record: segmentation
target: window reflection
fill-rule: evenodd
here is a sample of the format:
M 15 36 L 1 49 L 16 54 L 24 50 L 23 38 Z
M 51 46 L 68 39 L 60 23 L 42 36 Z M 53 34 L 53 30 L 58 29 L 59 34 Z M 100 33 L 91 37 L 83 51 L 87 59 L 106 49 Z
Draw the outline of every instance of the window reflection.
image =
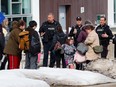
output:
M 6 14 L 10 14 L 10 0 L 1 0 L 1 13 L 2 11 L 4 15 L 5 14 L 6 16 Z
M 18 18 L 13 18 L 13 21 L 17 21 L 21 20 L 21 17 L 16 17 Z
M 21 8 L 20 4 L 12 4 L 12 14 L 21 14 Z
M 23 17 L 23 19 L 26 23 L 27 27 L 29 23 L 30 20 L 31 22 L 32 18 L 30 17 Z
M 31 0 L 22 0 L 22 12 L 23 14 L 27 13 L 27 14 L 31 12 Z
M 21 0 L 12 0 L 12 2 L 19 2 Z

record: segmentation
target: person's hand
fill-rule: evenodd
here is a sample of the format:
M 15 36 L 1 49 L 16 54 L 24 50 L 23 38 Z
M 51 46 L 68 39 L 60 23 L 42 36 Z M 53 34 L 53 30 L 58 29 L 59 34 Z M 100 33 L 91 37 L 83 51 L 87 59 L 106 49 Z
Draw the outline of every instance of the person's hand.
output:
M 101 37 L 107 38 L 108 36 L 106 33 L 101 35 L 103 36 Z
M 50 54 L 52 52 L 49 51 L 48 53 Z
M 40 36 L 41 35 L 42 37 L 45 33 L 46 32 L 41 32 Z
M 77 30 L 75 28 L 73 34 L 76 34 L 77 32 Z

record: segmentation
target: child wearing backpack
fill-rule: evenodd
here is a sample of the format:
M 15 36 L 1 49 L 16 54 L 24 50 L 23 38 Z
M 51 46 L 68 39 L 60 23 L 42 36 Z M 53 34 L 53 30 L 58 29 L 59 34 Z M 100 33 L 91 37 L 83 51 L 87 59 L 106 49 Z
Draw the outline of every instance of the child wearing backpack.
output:
M 59 68 L 61 67 L 61 64 L 60 63 L 62 59 L 62 68 L 66 68 L 65 59 L 64 60 L 64 55 L 62 52 L 61 54 L 62 44 L 65 44 L 67 36 L 63 31 L 61 26 L 58 26 L 56 30 L 56 32 L 53 38 L 53 41 L 51 47 L 50 46 L 50 51 L 54 53 L 55 55 L 55 57 L 52 61 L 54 62 L 50 62 L 50 65 L 54 65 L 55 61 L 56 63 L 56 67 Z
M 66 41 L 66 44 L 63 45 L 62 48 L 64 51 L 64 56 L 66 64 L 70 69 L 74 69 L 74 55 L 76 51 L 76 47 L 74 45 L 74 38 L 72 37 L 68 37 Z
M 38 53 L 40 53 L 41 49 L 40 39 L 38 34 L 36 30 L 35 32 L 36 26 L 37 28 L 37 23 L 34 21 L 30 21 L 29 23 L 29 27 L 25 30 L 28 31 L 29 31 L 29 49 L 24 52 L 26 52 L 26 56 L 25 69 L 37 69 L 37 63 L 38 57 Z

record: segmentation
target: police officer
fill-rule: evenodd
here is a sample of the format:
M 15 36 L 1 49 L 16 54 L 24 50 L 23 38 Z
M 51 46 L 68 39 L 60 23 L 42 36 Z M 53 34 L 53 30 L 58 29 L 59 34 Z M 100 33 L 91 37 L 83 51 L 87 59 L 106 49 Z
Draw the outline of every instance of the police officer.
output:
M 76 25 L 73 27 L 72 28 L 69 34 L 69 36 L 73 36 L 74 38 L 74 45 L 76 48 L 78 43 L 77 39 L 79 35 L 80 31 L 81 33 L 82 22 L 82 18 L 79 16 L 77 16 L 76 19 Z M 82 68 L 82 64 L 77 64 L 76 62 L 76 69 L 81 70 Z
M 54 15 L 51 13 L 49 13 L 48 16 L 48 20 L 45 22 L 44 22 L 40 28 L 39 32 L 41 37 L 42 37 L 42 42 L 44 47 L 44 51 L 43 66 L 46 67 L 47 67 L 48 63 L 48 60 L 49 50 L 51 46 L 54 34 L 55 34 L 56 30 L 57 27 L 60 26 L 59 22 L 55 21 L 54 19 Z M 51 50 L 50 57 L 50 67 L 53 67 L 55 62 L 55 57 L 53 52 Z
M 108 53 L 108 47 L 110 39 L 112 39 L 113 35 L 111 29 L 110 31 L 110 27 L 106 24 L 106 17 L 102 16 L 100 18 L 100 24 L 96 29 L 96 31 L 99 37 L 100 41 L 100 43 L 103 47 L 103 52 L 101 53 L 101 57 L 104 58 L 106 58 Z
M 74 44 L 76 47 L 78 43 L 77 40 L 78 36 L 81 30 L 82 24 L 82 19 L 79 15 L 76 19 L 76 25 L 73 27 L 72 28 L 70 32 L 69 36 L 73 36 L 74 38 Z

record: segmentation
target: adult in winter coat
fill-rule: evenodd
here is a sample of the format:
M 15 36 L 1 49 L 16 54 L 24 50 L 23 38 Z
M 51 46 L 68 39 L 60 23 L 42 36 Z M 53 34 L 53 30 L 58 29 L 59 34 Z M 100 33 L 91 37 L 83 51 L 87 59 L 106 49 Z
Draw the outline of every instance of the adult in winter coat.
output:
M 74 38 L 74 44 L 76 47 L 78 43 L 77 39 L 79 35 L 80 31 L 81 33 L 82 22 L 82 18 L 78 16 L 76 19 L 76 24 L 74 28 L 73 26 L 70 32 L 69 36 L 73 36 Z
M 96 54 L 93 49 L 94 46 L 99 46 L 100 45 L 99 42 L 99 38 L 97 34 L 94 29 L 94 26 L 91 24 L 89 24 L 84 27 L 86 32 L 87 32 L 88 35 L 85 41 L 85 43 L 88 47 L 88 52 L 87 50 L 85 57 L 86 55 L 86 60 L 90 62 L 90 61 L 95 60 L 99 58 L 99 54 Z
M 4 52 L 6 54 L 8 54 L 8 68 L 11 69 L 15 69 L 19 68 L 20 64 L 21 56 L 21 52 L 22 52 L 19 48 L 19 33 L 20 33 L 25 29 L 26 23 L 22 20 L 20 20 L 19 23 L 19 28 L 17 29 L 12 30 L 10 34 L 9 39 L 5 47 Z
M 62 67 L 65 68 L 66 68 L 65 59 L 64 60 L 64 55 L 65 54 L 61 53 L 61 49 L 55 50 L 54 49 L 55 46 L 58 41 L 61 45 L 64 44 L 65 44 L 67 36 L 65 33 L 64 35 L 64 33 L 61 26 L 60 25 L 57 29 L 55 34 L 53 38 L 52 46 L 50 47 L 50 51 L 54 51 L 55 55 L 54 61 L 53 61 L 55 64 L 55 58 L 56 60 L 56 67 L 60 68 L 60 64 L 61 66 L 60 62 L 62 59 Z
M 12 25 L 9 31 L 6 35 L 5 40 L 5 45 L 8 41 L 9 37 L 12 30 L 17 29 L 18 29 L 19 25 L 18 21 L 14 21 L 13 20 Z
M 84 25 L 83 26 L 82 28 L 81 26 L 81 31 L 78 36 L 77 41 L 79 44 L 80 42 L 84 43 L 85 39 L 86 41 L 87 33 L 84 28 L 85 25 L 91 24 L 91 22 L 89 21 L 85 21 Z
M 86 39 L 87 35 L 86 31 L 85 31 L 84 27 L 86 24 L 90 24 L 92 22 L 88 21 L 85 21 L 84 25 L 83 26 L 82 28 L 81 26 L 81 31 L 78 36 L 77 41 L 79 43 L 84 43 Z M 80 64 L 76 63 L 76 69 L 81 70 L 83 70 L 83 63 L 78 63 Z
M 8 25 L 9 23 L 8 19 L 6 17 L 3 21 L 2 26 L 3 31 L 5 38 L 10 29 Z
M 39 31 L 41 38 L 42 36 L 42 40 L 44 51 L 43 65 L 45 67 L 47 67 L 48 65 L 48 59 L 49 53 L 48 55 L 49 51 L 49 50 L 51 46 L 54 34 L 55 34 L 55 31 L 58 26 L 60 26 L 59 22 L 55 21 L 54 19 L 54 15 L 51 13 L 49 13 L 48 18 L 48 20 L 41 25 L 43 26 L 41 26 Z M 50 65 L 49 66 L 52 67 L 53 67 L 52 61 L 54 61 L 54 54 L 52 51 L 50 54 Z
M 4 33 L 3 35 L 2 26 L 0 23 L 0 62 L 3 56 L 3 52 L 5 43 Z
M 100 24 L 96 29 L 96 31 L 99 37 L 100 41 L 100 45 L 104 46 L 103 47 L 103 52 L 101 53 L 101 57 L 104 58 L 106 58 L 108 53 L 108 47 L 110 39 L 112 39 L 113 35 L 111 29 L 110 31 L 110 27 L 106 24 L 106 16 L 105 18 L 104 16 L 100 18 Z
M 41 46 L 39 36 L 37 32 L 36 30 L 35 32 L 36 26 L 37 28 L 37 23 L 34 21 L 30 21 L 29 23 L 29 27 L 25 30 L 29 31 L 29 40 L 30 46 L 28 51 L 26 51 L 26 57 L 25 68 L 28 69 L 37 69 L 37 66 L 38 54 L 41 50 Z M 32 45 L 34 44 L 32 43 L 36 43 L 36 45 Z M 34 39 L 34 42 L 33 41 Z

